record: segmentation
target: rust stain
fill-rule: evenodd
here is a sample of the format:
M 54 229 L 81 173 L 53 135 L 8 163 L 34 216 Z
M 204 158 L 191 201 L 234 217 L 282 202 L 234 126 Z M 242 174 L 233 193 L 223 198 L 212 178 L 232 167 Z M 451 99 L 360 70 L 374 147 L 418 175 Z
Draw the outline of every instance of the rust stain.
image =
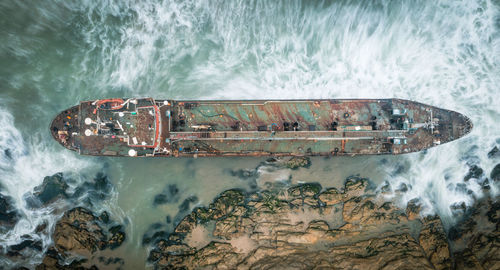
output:
M 151 98 L 125 99 L 86 101 L 64 111 L 55 117 L 51 125 L 51 133 L 57 141 L 67 148 L 86 155 L 136 156 L 250 156 L 273 155 L 277 156 L 306 155 L 400 154 L 418 151 L 457 139 L 467 134 L 472 128 L 471 120 L 459 113 L 415 102 L 398 99 L 358 100 L 312 100 L 192 101 L 156 100 Z

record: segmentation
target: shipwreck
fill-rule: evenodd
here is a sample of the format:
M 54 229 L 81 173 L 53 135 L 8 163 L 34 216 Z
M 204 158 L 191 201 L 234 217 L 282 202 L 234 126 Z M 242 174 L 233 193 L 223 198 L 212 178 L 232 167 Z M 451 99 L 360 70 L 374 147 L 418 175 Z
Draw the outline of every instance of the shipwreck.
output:
M 469 133 L 473 125 L 469 118 L 457 112 L 402 99 L 332 99 L 310 100 L 229 100 L 225 101 L 205 100 L 180 101 L 172 100 L 156 100 L 152 98 L 115 98 L 83 102 L 60 113 L 51 123 L 50 131 L 55 140 L 65 147 L 84 155 L 107 156 L 152 157 L 253 156 L 323 156 L 401 154 L 419 151 L 458 139 Z

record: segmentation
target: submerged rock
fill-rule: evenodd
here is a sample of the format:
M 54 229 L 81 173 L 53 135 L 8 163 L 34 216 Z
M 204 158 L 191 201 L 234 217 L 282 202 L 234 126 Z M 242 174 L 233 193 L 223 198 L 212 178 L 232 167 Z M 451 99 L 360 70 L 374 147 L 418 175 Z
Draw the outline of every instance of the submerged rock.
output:
M 466 208 L 467 208 L 465 202 L 456 202 L 458 203 L 453 203 L 450 207 L 451 210 L 456 213 L 465 212 Z
M 99 220 L 105 224 L 109 223 L 110 220 L 109 215 L 107 211 L 103 211 L 99 217 Z
M 0 232 L 5 232 L 13 228 L 14 225 L 16 224 L 20 217 L 18 212 L 13 205 L 14 204 L 11 197 L 4 195 L 0 192 Z
M 231 190 L 224 192 L 207 207 L 196 208 L 180 222 L 169 237 L 156 242 L 148 258 L 160 269 L 179 268 L 192 269 L 203 268 L 250 269 L 288 268 L 301 269 L 324 268 L 376 269 L 385 268 L 397 269 L 403 267 L 434 269 L 444 269 L 452 267 L 444 229 L 439 218 L 419 219 L 415 213 L 410 220 L 406 211 L 376 198 L 366 179 L 352 178 L 346 182 L 342 192 L 333 188 L 322 191 L 322 187 L 317 184 L 308 184 L 292 187 L 284 191 L 266 191 L 248 194 L 238 190 Z M 419 211 L 416 206 L 408 212 Z M 420 228 L 416 233 L 414 228 Z
M 153 200 L 153 206 L 157 207 L 156 206 L 165 204 L 175 202 L 179 200 L 179 190 L 176 184 L 168 184 L 160 194 L 155 195 L 154 199 Z
M 490 178 L 494 181 L 499 181 L 500 179 L 500 163 L 496 165 L 493 169 L 490 174 Z
M 40 201 L 42 205 L 46 205 L 51 203 L 61 198 L 68 198 L 66 191 L 69 187 L 63 177 L 62 173 L 57 173 L 56 175 L 50 176 L 45 177 L 42 184 L 34 189 L 34 196 Z
M 185 199 L 179 206 L 179 212 L 182 213 L 186 212 L 187 211 L 191 208 L 191 204 L 197 203 L 198 201 L 198 197 L 193 195 Z
M 35 270 L 96 270 L 100 269 L 97 266 L 93 265 L 87 267 L 82 265 L 87 264 L 87 259 L 76 258 L 72 260 L 68 263 L 64 263 L 64 259 L 54 248 L 50 248 L 47 252 L 42 264 L 36 266 Z
M 113 189 L 113 186 L 109 180 L 106 174 L 99 172 L 94 178 L 89 181 L 87 181 L 80 185 L 76 188 L 72 198 L 78 200 L 85 197 L 87 205 L 92 206 L 98 201 L 102 201 L 109 197 Z
M 28 205 L 33 208 L 37 208 L 44 207 L 60 199 L 64 199 L 68 201 L 80 201 L 84 200 L 88 206 L 93 206 L 97 201 L 101 201 L 109 197 L 113 187 L 108 178 L 105 174 L 98 172 L 95 177 L 78 185 L 75 189 L 73 193 L 68 193 L 69 187 L 68 182 L 71 182 L 71 179 L 66 179 L 62 173 L 58 173 L 44 178 L 43 183 L 35 188 L 33 194 L 26 194 L 25 199 Z
M 34 240 L 29 238 L 24 240 L 20 243 L 15 245 L 9 246 L 8 249 L 7 256 L 12 258 L 13 257 L 18 257 L 22 256 L 22 252 L 26 250 L 30 249 L 37 252 L 41 252 L 43 248 L 41 240 Z
M 487 153 L 488 158 L 496 158 L 500 157 L 500 150 L 496 145 L 491 151 Z
M 467 174 L 464 178 L 464 181 L 468 181 L 472 178 L 479 179 L 484 175 L 483 170 L 483 169 L 476 165 L 473 165 L 469 167 L 469 170 Z

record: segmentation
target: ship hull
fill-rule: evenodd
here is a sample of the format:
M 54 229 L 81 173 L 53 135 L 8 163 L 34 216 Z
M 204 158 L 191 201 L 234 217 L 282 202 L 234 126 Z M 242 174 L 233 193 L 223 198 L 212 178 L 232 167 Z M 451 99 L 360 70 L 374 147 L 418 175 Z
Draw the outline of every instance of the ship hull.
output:
M 329 156 L 352 155 L 398 154 L 416 152 L 460 138 L 470 132 L 472 124 L 468 118 L 456 112 L 402 99 L 340 99 L 318 100 L 242 100 L 220 101 L 198 100 L 180 101 L 143 98 L 139 99 L 111 99 L 83 102 L 60 113 L 51 123 L 51 133 L 60 144 L 83 155 L 148 157 L 261 156 Z

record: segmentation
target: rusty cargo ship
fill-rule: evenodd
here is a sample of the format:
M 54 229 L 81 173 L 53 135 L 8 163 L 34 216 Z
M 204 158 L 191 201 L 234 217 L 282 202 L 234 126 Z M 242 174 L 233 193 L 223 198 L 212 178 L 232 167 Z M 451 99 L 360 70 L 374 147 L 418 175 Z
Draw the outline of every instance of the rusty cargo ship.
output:
M 65 147 L 84 155 L 110 156 L 153 157 L 243 156 L 326 156 L 382 154 L 401 154 L 419 151 L 460 138 L 470 132 L 473 123 L 465 116 L 456 112 L 402 99 L 265 100 L 225 101 L 200 100 L 194 101 L 156 100 L 152 98 L 116 98 L 83 102 L 60 113 L 51 123 L 50 131 L 55 140 Z

